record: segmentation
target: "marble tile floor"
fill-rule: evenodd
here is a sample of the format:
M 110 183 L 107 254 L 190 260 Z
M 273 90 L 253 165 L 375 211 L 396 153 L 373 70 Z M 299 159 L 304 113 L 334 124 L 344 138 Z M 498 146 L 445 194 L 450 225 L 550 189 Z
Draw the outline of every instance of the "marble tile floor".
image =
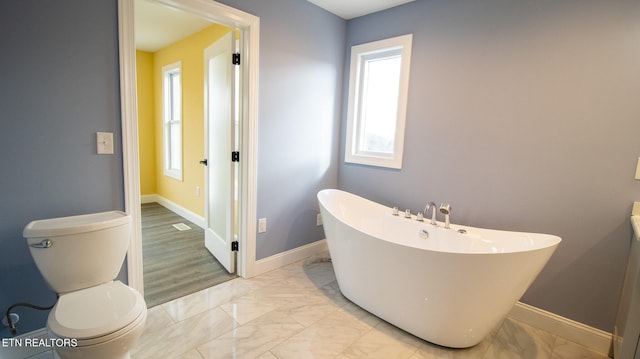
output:
M 358 307 L 340 294 L 331 263 L 317 259 L 308 259 L 250 279 L 238 278 L 149 309 L 145 331 L 131 354 L 132 359 L 157 358 L 182 358 L 186 359 L 221 358 L 297 359 L 312 358 L 385 358 L 433 359 L 450 358 L 472 359 L 531 358 L 549 359 L 578 358 L 601 359 L 606 357 L 555 335 L 508 318 L 484 341 L 471 349 L 450 349 L 428 343 L 381 320 Z M 47 358 L 47 354 L 41 354 L 36 358 Z

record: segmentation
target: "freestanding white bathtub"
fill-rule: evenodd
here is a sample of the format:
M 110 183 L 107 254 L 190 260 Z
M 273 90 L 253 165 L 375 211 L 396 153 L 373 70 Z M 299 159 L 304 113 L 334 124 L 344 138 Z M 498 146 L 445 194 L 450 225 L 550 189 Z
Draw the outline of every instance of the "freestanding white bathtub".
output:
M 400 328 L 430 342 L 447 347 L 460 348 L 474 346 L 484 339 L 506 316 L 512 307 L 520 298 L 545 265 L 561 241 L 557 236 L 483 229 L 451 224 L 451 229 L 444 229 L 442 222 L 433 227 L 426 218 L 420 223 L 414 216 L 410 219 L 393 215 L 390 208 L 343 191 L 330 189 L 319 191 L 318 197 L 326 238 L 340 290 L 350 300 L 371 313 Z M 466 234 L 458 233 L 459 228 L 466 230 Z

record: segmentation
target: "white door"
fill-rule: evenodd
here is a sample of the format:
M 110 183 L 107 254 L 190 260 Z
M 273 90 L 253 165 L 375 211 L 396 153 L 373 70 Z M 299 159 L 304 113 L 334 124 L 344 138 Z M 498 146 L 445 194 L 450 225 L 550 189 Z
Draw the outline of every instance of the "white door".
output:
M 235 171 L 231 159 L 232 153 L 235 149 L 235 85 L 234 66 L 231 61 L 235 42 L 235 33 L 232 31 L 205 49 L 205 152 L 207 163 L 205 174 L 205 246 L 230 273 L 235 272 L 235 253 L 231 249 L 234 238 L 234 209 Z

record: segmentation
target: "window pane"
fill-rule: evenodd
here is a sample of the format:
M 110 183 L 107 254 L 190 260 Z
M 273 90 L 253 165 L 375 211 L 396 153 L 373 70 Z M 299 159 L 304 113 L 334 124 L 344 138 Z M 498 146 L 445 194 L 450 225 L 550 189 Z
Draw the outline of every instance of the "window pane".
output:
M 170 79 L 171 97 L 170 95 L 171 103 L 171 121 L 181 121 L 181 87 L 180 72 L 175 72 L 170 74 Z
M 398 103 L 401 62 L 400 55 L 390 57 L 367 60 L 364 62 L 362 102 L 360 124 L 360 132 L 359 151 L 393 154 L 395 138 Z
M 181 139 L 181 128 L 180 123 L 176 124 L 175 123 L 170 125 L 170 170 L 181 170 L 181 150 L 182 146 Z

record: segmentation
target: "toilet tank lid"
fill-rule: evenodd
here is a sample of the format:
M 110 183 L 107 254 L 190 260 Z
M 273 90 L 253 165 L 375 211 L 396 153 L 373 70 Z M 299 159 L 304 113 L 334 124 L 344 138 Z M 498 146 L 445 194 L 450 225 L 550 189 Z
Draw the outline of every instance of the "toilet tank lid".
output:
M 32 221 L 24 228 L 23 237 L 28 238 L 36 238 L 60 236 L 90 232 L 125 224 L 130 221 L 130 216 L 121 211 L 109 211 L 98 213 L 88 214 L 56 218 Z

